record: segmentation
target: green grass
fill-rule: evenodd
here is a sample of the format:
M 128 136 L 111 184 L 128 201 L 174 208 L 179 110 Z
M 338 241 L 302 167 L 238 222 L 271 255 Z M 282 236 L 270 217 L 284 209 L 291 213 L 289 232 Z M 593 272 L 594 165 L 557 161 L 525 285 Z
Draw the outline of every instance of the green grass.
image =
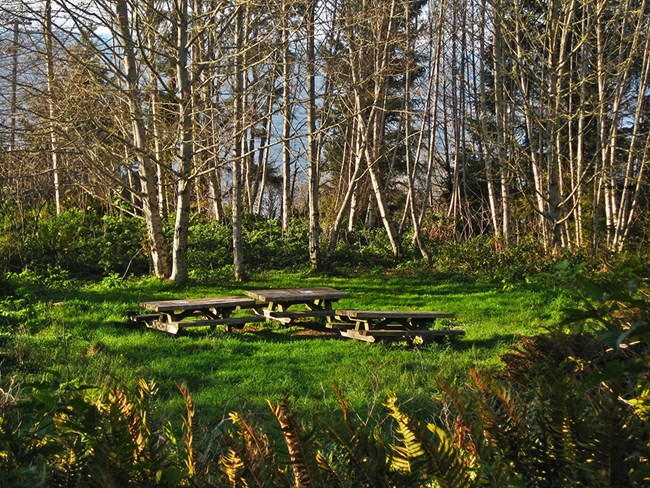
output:
M 568 300 L 553 287 L 522 285 L 506 291 L 496 285 L 448 279 L 440 276 L 397 272 L 377 273 L 351 277 L 314 276 L 280 272 L 256 276 L 246 283 L 224 282 L 214 286 L 200 285 L 180 287 L 150 279 L 120 284 L 113 282 L 77 284 L 60 289 L 38 289 L 34 291 L 30 313 L 11 343 L 16 359 L 16 372 L 25 380 L 38 378 L 48 368 L 89 383 L 113 383 L 131 386 L 140 378 L 155 379 L 160 387 L 163 411 L 174 415 L 182 402 L 174 384 L 185 382 L 191 389 L 200 418 L 216 422 L 232 409 L 258 411 L 266 408 L 266 401 L 288 396 L 302 411 L 326 415 L 338 408 L 332 384 L 336 383 L 343 391 L 352 408 L 364 416 L 384 401 L 390 391 L 394 391 L 415 410 L 427 411 L 438 391 L 437 381 L 462 381 L 469 368 L 494 369 L 499 367 L 499 355 L 522 334 L 534 334 L 557 322 L 559 308 Z M 259 332 L 228 334 L 203 328 L 191 331 L 185 336 L 174 338 L 158 332 L 128 327 L 123 317 L 128 310 L 137 310 L 140 301 L 240 294 L 246 288 L 331 286 L 348 292 L 351 297 L 337 303 L 338 308 L 430 310 L 455 313 L 458 318 L 453 325 L 466 330 L 466 336 L 446 344 L 409 349 L 399 345 L 389 346 L 346 340 L 298 335 L 295 328 L 278 328 L 266 323 Z

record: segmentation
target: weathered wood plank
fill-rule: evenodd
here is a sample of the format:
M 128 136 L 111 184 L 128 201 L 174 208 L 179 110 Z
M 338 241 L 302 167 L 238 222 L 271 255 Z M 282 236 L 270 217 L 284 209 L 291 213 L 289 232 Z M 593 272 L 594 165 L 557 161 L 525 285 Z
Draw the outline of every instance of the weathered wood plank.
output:
M 420 336 L 434 337 L 449 336 L 461 336 L 465 334 L 466 331 L 449 329 L 447 330 L 398 330 L 376 329 L 370 330 L 361 330 L 355 331 L 361 336 L 388 337 L 392 337 L 411 336 L 415 337 Z
M 372 343 L 380 339 L 385 340 L 398 340 L 403 339 L 412 344 L 414 338 L 421 338 L 422 340 L 431 339 L 440 339 L 451 336 L 462 336 L 466 332 L 459 330 L 387 330 L 383 329 L 367 330 L 361 330 L 349 329 L 347 330 L 340 330 L 340 334 L 345 337 Z
M 318 310 L 296 311 L 281 311 L 264 309 L 262 313 L 264 318 L 274 320 L 286 325 L 292 323 L 294 320 L 312 318 L 320 318 L 324 317 L 330 320 L 333 316 L 333 310 Z
M 244 325 L 248 323 L 264 322 L 264 318 L 259 316 L 248 316 L 246 317 L 225 318 L 213 319 L 209 319 L 189 320 L 171 323 L 177 323 L 179 328 L 183 328 L 197 326 L 205 326 L 228 325 Z
M 146 323 L 146 326 L 149 328 L 159 330 L 174 335 L 178 334 L 179 331 L 178 322 L 170 323 L 164 321 L 158 320 L 154 320 L 154 321 Z
M 350 297 L 348 293 L 340 291 L 330 287 L 319 287 L 315 288 L 274 289 L 254 290 L 246 290 L 244 293 L 248 296 L 264 302 L 289 303 L 305 303 L 310 301 L 325 300 L 337 300 Z
M 334 316 L 334 310 L 324 310 L 290 311 L 271 311 L 267 310 L 263 313 L 270 318 L 294 318 L 317 317 L 330 317 Z
M 336 329 L 343 330 L 354 329 L 356 324 L 349 322 L 329 322 L 324 326 L 328 329 Z
M 349 338 L 371 343 L 375 342 L 375 337 L 363 335 L 359 334 L 359 331 L 352 329 L 346 330 L 340 330 L 340 335 Z
M 189 327 L 204 326 L 210 326 L 225 325 L 228 331 L 233 327 L 244 326 L 245 324 L 252 323 L 261 322 L 265 320 L 263 317 L 257 316 L 247 316 L 245 317 L 226 318 L 214 319 L 188 320 L 186 321 L 174 321 L 170 322 L 157 320 L 147 323 L 148 327 L 170 333 L 171 334 L 178 334 L 181 330 Z
M 255 300 L 248 298 L 232 296 L 226 297 L 218 297 L 195 299 L 177 300 L 155 301 L 142 302 L 140 305 L 145 308 L 159 312 L 166 312 L 186 310 L 197 310 L 215 308 L 251 308 L 256 305 Z
M 451 313 L 433 312 L 427 311 L 384 311 L 362 310 L 336 310 L 335 313 L 338 316 L 355 319 L 365 320 L 382 319 L 390 320 L 391 319 L 402 319 L 406 320 L 411 319 L 430 319 L 455 318 L 455 315 Z

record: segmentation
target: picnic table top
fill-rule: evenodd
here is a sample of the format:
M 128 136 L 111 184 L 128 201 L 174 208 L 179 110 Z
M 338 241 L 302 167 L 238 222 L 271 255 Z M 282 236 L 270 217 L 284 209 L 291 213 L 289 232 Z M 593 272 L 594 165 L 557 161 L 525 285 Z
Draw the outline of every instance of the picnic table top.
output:
M 194 299 L 174 300 L 158 301 L 142 302 L 140 305 L 145 308 L 159 312 L 177 311 L 184 310 L 200 310 L 214 308 L 233 308 L 238 307 L 247 308 L 255 306 L 255 300 L 236 296 L 227 296 L 225 297 L 218 297 Z
M 350 318 L 363 320 L 366 319 L 427 319 L 450 318 L 454 318 L 455 314 L 448 313 L 425 311 L 385 311 L 363 310 L 336 310 L 336 315 L 345 316 Z
M 350 297 L 348 293 L 340 291 L 330 287 L 318 287 L 314 288 L 300 288 L 278 289 L 252 290 L 248 290 L 243 293 L 260 301 L 269 302 L 300 303 L 312 302 L 318 300 L 337 300 Z

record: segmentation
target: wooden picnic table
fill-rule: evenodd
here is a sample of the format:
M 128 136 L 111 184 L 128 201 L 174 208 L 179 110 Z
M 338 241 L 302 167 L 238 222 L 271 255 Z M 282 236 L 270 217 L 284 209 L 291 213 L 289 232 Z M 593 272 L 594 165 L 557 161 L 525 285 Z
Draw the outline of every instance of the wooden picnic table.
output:
M 266 318 L 275 320 L 284 324 L 288 324 L 299 318 L 324 318 L 330 323 L 334 315 L 332 304 L 340 299 L 350 297 L 347 293 L 328 287 L 318 287 L 316 288 L 297 288 L 281 289 L 247 290 L 245 294 L 261 302 L 255 308 L 256 312 Z M 287 310 L 294 305 L 304 305 L 308 310 Z
M 224 325 L 229 333 L 233 327 L 243 327 L 246 323 L 264 321 L 260 316 L 231 317 L 231 313 L 238 308 L 253 308 L 256 304 L 255 300 L 234 296 L 222 297 L 176 300 L 142 302 L 140 305 L 145 308 L 156 312 L 155 314 L 135 316 L 135 322 L 144 322 L 148 327 L 164 331 L 173 334 L 178 334 L 183 328 L 195 326 L 211 326 Z
M 454 329 L 432 329 L 435 320 L 445 318 L 455 318 L 454 314 L 448 313 L 424 311 L 381 311 L 359 310 L 336 310 L 335 314 L 337 319 L 351 321 L 355 327 L 340 331 L 341 335 L 368 342 L 374 342 L 378 339 L 389 340 L 405 340 L 410 343 L 418 336 L 424 341 L 431 338 L 441 340 L 446 336 L 457 336 L 464 335 L 465 331 Z

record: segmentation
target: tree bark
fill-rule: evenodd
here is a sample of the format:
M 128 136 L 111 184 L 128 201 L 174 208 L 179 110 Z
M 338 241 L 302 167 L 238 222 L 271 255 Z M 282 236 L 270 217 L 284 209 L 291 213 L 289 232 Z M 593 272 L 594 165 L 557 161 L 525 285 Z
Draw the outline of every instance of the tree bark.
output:
M 141 188 L 141 200 L 146 224 L 149 247 L 155 275 L 161 278 L 169 278 L 171 271 L 170 260 L 157 201 L 155 169 L 148 154 L 148 144 L 140 98 L 140 93 L 138 85 L 137 65 L 129 21 L 128 11 L 126 0 L 116 0 L 117 40 L 121 45 L 124 70 L 123 74 L 132 126 L 133 145 L 136 152 L 135 156 L 138 163 L 138 172 Z
M 315 69 L 315 24 L 316 0 L 308 0 L 306 19 L 307 49 L 307 95 L 308 99 L 307 106 L 308 171 L 309 189 L 309 259 L 311 269 L 318 269 L 320 265 L 320 257 L 319 242 L 320 232 L 318 199 L 319 193 L 319 185 L 318 150 L 316 127 L 316 99 L 315 86 L 316 82 Z
M 177 196 L 173 243 L 173 254 L 171 280 L 180 283 L 186 283 L 188 276 L 187 259 L 192 179 L 192 165 L 194 154 L 192 131 L 192 99 L 188 50 L 188 31 L 189 27 L 188 0 L 175 0 L 174 5 L 176 10 L 175 14 L 176 32 L 176 69 L 178 130 L 178 154 L 179 168 L 177 172 Z
M 290 224 L 291 202 L 291 120 L 292 115 L 291 100 L 291 87 L 290 83 L 291 77 L 291 57 L 289 45 L 290 41 L 289 36 L 290 31 L 289 26 L 290 15 L 289 8 L 289 0 L 282 0 L 281 4 L 282 14 L 282 75 L 283 79 L 282 92 L 283 105 L 282 106 L 283 127 L 282 146 L 282 229 L 287 230 Z
M 52 170 L 55 205 L 56 214 L 60 215 L 62 211 L 60 188 L 59 154 L 57 137 L 54 125 L 56 116 L 55 112 L 54 95 L 55 76 L 54 69 L 52 34 L 52 7 L 51 0 L 45 0 L 44 9 L 44 19 L 45 23 L 44 36 L 46 52 L 46 73 L 47 81 L 48 119 L 51 164 Z M 12 99 L 15 95 L 12 92 Z M 13 120 L 11 124 L 16 124 Z M 15 126 L 13 132 L 15 132 Z
M 244 28 L 244 19 L 245 9 L 243 5 L 238 5 L 235 20 L 235 45 L 236 51 L 234 55 L 234 105 L 233 115 L 234 119 L 233 150 L 232 200 L 233 257 L 234 279 L 242 282 L 245 278 L 242 236 L 242 159 L 245 151 L 244 147 L 245 143 L 243 121 L 243 104 L 244 68 L 243 64 Z

